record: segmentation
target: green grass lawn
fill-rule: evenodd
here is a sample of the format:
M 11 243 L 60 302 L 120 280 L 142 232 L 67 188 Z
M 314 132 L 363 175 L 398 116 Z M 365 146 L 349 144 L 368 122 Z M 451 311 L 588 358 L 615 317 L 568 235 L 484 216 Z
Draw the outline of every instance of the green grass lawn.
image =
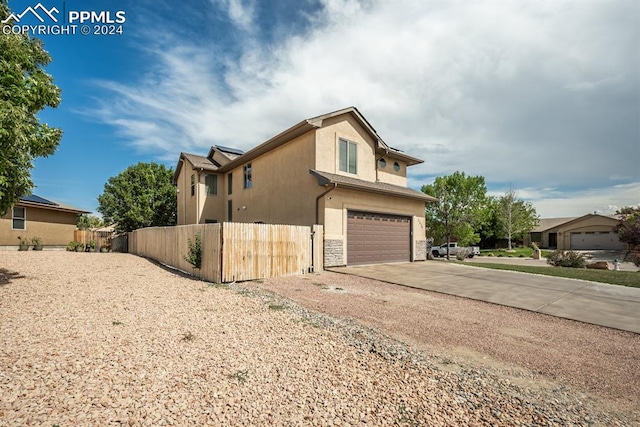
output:
M 528 257 L 532 257 L 533 253 L 533 249 L 530 247 L 521 247 L 519 248 L 513 248 L 510 252 L 506 249 L 483 249 L 479 252 L 481 256 L 496 257 Z M 551 251 L 546 250 L 542 250 L 541 253 L 543 257 Z
M 578 279 L 617 285 L 640 288 L 640 272 L 626 271 L 601 270 L 558 267 L 543 267 L 499 264 L 492 264 L 468 262 L 464 262 L 464 265 L 470 265 L 478 267 L 523 272 L 551 276 Z

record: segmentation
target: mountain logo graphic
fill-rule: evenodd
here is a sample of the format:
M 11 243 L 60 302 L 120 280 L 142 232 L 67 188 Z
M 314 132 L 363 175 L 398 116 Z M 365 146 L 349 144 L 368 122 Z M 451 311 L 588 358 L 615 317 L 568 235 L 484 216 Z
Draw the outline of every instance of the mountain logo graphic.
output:
M 45 23 L 45 19 L 40 15 L 43 14 L 45 15 L 56 24 L 58 21 L 57 17 L 53 13 L 58 14 L 59 10 L 54 7 L 49 10 L 40 3 L 39 3 L 34 7 L 28 6 L 22 13 L 18 14 L 12 13 L 5 19 L 1 21 L 3 24 L 7 23 L 11 20 L 16 21 L 14 22 L 19 23 L 22 18 L 29 13 L 36 17 L 41 23 Z M 40 11 L 40 14 L 37 12 Z

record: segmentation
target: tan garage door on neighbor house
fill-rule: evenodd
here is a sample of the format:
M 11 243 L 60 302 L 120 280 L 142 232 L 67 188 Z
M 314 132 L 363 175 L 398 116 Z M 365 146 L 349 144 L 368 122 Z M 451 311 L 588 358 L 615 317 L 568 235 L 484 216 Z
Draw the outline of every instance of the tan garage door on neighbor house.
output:
M 618 234 L 612 231 L 604 231 L 602 232 L 571 232 L 571 249 L 580 250 L 625 250 L 627 245 L 619 241 Z
M 411 218 L 402 216 L 368 212 L 348 211 L 347 228 L 347 265 L 411 261 Z

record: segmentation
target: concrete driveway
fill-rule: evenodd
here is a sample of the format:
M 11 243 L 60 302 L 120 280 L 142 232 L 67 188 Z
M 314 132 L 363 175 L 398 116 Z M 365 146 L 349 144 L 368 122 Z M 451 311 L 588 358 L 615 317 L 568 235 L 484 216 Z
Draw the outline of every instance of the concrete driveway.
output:
M 508 306 L 628 331 L 640 333 L 640 289 L 578 280 L 514 272 L 494 270 L 436 261 L 332 268 L 332 271 L 366 277 L 405 286 L 469 298 Z

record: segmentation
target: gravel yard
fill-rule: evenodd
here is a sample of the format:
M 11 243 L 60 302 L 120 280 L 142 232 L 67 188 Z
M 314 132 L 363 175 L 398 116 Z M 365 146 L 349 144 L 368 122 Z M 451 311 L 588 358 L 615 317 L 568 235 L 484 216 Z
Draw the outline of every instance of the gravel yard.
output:
M 640 421 L 640 336 L 464 299 L 403 288 L 366 279 L 330 273 L 266 280 L 233 285 L 215 285 L 181 276 L 144 259 L 126 254 L 0 251 L 0 426 L 153 425 L 312 425 L 316 426 L 379 425 L 484 425 L 488 426 L 537 425 L 637 425 Z

